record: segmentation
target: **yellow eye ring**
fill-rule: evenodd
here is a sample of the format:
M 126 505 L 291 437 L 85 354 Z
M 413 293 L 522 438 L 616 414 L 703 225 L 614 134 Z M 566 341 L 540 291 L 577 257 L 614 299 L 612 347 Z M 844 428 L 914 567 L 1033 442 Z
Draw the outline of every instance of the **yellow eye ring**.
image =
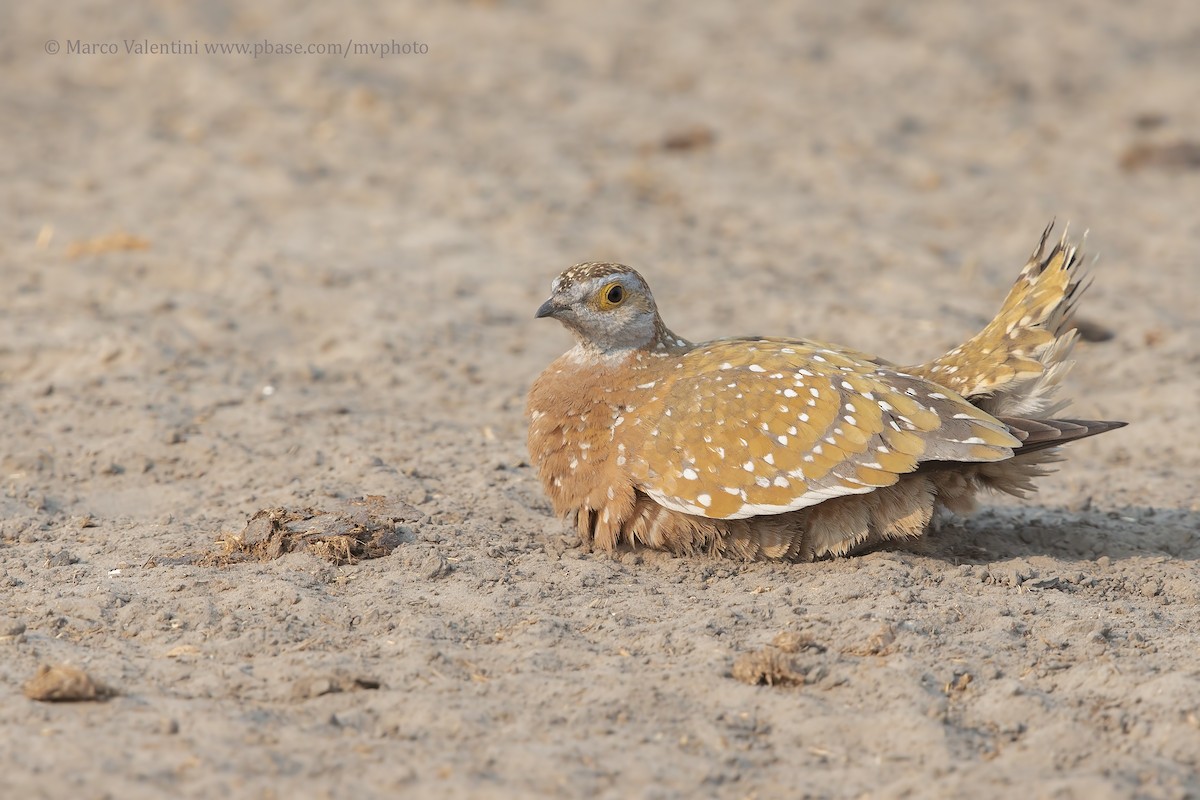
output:
M 624 301 L 626 294 L 624 287 L 619 282 L 613 282 L 605 286 L 599 294 L 599 305 L 602 310 L 608 310 L 614 308 L 619 305 Z

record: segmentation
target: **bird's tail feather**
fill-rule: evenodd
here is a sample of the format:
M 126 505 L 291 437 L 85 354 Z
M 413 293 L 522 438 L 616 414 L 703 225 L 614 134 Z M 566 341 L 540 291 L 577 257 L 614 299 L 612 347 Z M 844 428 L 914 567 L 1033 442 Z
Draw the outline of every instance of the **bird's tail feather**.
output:
M 1087 278 L 1078 246 L 1069 242 L 1065 235 L 1046 252 L 1053 222 L 1045 230 L 1038 245 L 1010 291 L 999 313 L 982 331 L 962 345 L 928 363 L 907 370 L 952 389 L 989 413 L 999 416 L 1044 418 L 1062 409 L 1067 403 L 1054 401 L 1054 392 L 1072 364 L 1068 359 L 1077 335 L 1071 321 L 1079 298 L 1091 282 Z

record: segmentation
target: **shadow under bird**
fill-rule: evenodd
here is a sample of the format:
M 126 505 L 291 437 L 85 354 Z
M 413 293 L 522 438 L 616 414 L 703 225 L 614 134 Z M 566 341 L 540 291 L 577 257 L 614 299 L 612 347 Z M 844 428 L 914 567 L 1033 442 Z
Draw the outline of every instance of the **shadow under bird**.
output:
M 1054 399 L 1076 337 L 1071 318 L 1086 284 L 1080 251 L 1064 238 L 1047 250 L 1049 226 L 995 318 L 971 340 L 928 363 L 905 367 L 837 345 L 782 337 L 731 338 L 696 344 L 673 333 L 664 325 L 647 283 L 633 268 L 613 263 L 584 263 L 563 271 L 535 316 L 555 318 L 568 328 L 578 343 L 539 375 L 528 396 L 529 452 L 557 514 L 572 516 L 584 545 L 610 550 L 622 544 L 664 549 L 680 554 L 710 552 L 734 558 L 803 561 L 848 554 L 886 541 L 921 536 L 939 508 L 968 513 L 981 489 L 1023 496 L 1059 457 L 1059 445 L 1124 426 L 1123 422 L 1057 418 L 1065 403 Z

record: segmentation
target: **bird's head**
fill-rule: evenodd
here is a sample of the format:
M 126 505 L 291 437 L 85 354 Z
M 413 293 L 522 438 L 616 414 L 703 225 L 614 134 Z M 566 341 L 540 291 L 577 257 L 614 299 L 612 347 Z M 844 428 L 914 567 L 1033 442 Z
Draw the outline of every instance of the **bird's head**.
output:
M 536 318 L 552 317 L 564 324 L 585 347 L 597 350 L 605 356 L 628 350 L 652 348 L 663 342 L 668 333 L 662 323 L 649 287 L 638 272 L 624 265 L 609 263 L 583 263 L 565 270 L 553 282 L 551 296 L 537 309 Z M 666 345 L 676 342 L 672 334 Z

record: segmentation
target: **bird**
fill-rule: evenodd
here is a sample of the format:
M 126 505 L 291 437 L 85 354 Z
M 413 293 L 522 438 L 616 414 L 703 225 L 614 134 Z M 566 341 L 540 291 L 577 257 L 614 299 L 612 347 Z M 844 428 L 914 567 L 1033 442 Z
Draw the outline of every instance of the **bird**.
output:
M 1067 403 L 1055 399 L 1077 336 L 1072 318 L 1089 281 L 1079 245 L 1064 236 L 1050 246 L 1051 222 L 993 320 L 965 343 L 926 363 L 906 367 L 854 349 L 815 340 L 752 336 L 693 343 L 666 327 L 646 280 L 633 268 L 615 263 L 583 262 L 561 272 L 534 318 L 554 318 L 572 333 L 576 344 L 539 374 L 529 390 L 526 411 L 530 459 L 557 515 L 573 520 L 582 544 L 587 550 L 660 549 L 682 556 L 705 554 L 735 559 L 802 562 L 848 555 L 922 536 L 948 511 L 967 515 L 986 490 L 1023 497 L 1060 457 L 1060 445 L 1123 427 L 1126 422 L 1059 418 Z

